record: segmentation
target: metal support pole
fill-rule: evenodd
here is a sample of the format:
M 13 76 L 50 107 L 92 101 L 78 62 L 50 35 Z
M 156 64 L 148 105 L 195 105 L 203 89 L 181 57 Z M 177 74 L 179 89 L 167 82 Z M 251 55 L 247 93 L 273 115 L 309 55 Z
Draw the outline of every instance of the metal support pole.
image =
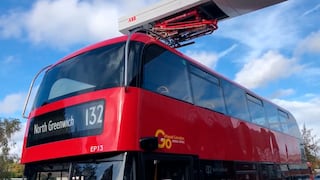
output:
M 130 41 L 133 34 L 143 29 L 141 28 L 137 28 L 135 29 L 134 29 L 130 31 L 129 32 L 126 42 L 125 49 L 125 62 L 124 67 L 125 65 L 124 70 L 124 82 L 125 90 L 127 93 L 128 85 L 129 87 L 128 80 L 128 65 L 130 45 Z
M 51 66 L 50 64 L 49 66 L 47 66 L 41 69 L 35 76 L 32 81 L 30 85 L 26 99 L 23 107 L 22 116 L 23 118 L 27 118 L 29 117 L 25 115 L 26 110 L 31 94 L 34 84 L 36 80 L 40 74 Z

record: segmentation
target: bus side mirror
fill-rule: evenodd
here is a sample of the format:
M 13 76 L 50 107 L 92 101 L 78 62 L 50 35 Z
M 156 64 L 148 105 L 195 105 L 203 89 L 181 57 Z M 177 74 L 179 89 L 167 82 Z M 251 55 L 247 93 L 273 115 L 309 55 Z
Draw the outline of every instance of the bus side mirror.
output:
M 158 138 L 156 137 L 143 137 L 145 138 L 140 138 L 139 142 L 140 146 L 140 148 L 146 151 L 153 151 L 157 149 L 158 147 Z

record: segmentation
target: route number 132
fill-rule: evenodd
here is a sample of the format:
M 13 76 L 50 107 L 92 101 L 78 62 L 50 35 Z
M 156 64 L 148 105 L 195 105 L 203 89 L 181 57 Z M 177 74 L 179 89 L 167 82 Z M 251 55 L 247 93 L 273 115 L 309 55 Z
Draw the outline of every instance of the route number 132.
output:
M 104 106 L 102 104 L 98 104 L 98 105 L 91 106 L 85 109 L 85 122 L 86 126 L 92 126 L 97 124 L 101 124 L 103 121 L 103 116 Z

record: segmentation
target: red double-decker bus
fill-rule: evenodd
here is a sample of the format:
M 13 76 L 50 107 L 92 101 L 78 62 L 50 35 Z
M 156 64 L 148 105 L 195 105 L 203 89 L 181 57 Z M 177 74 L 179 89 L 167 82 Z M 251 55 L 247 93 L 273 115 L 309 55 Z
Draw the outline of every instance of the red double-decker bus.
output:
M 128 36 L 119 37 L 92 45 L 74 53 L 47 68 L 36 96 L 32 110 L 29 115 L 21 160 L 25 167 L 26 179 L 83 180 L 91 179 L 102 180 L 124 179 L 129 180 L 159 180 L 163 179 L 182 180 L 235 179 L 284 179 L 307 178 L 309 172 L 305 159 L 301 136 L 296 121 L 289 112 L 203 66 L 160 41 L 145 34 L 134 33 L 128 41 Z

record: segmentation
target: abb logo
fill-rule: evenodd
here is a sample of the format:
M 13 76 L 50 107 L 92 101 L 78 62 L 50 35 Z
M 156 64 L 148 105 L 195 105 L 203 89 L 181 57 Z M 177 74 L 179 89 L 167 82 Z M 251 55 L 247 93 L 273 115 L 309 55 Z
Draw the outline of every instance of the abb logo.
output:
M 136 16 L 131 16 L 133 17 L 128 18 L 128 22 L 132 22 L 136 21 L 137 17 L 136 19 Z

